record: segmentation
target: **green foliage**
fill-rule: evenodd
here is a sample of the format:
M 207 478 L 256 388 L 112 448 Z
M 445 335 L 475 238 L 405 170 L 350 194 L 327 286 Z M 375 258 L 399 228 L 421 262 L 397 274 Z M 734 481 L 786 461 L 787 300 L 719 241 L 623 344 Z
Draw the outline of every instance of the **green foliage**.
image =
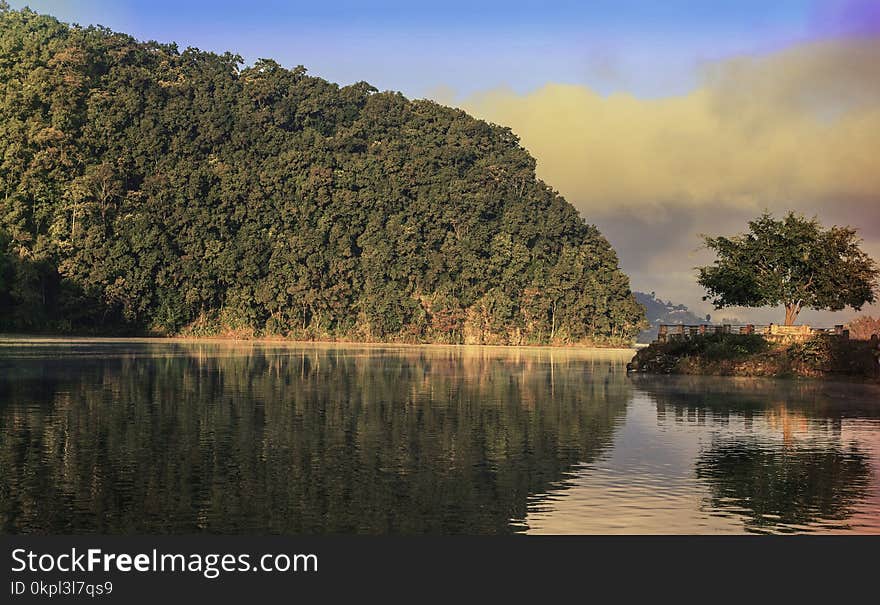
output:
M 793 343 L 786 348 L 785 355 L 794 364 L 798 364 L 805 368 L 816 372 L 836 374 L 861 375 L 867 377 L 876 377 L 878 373 L 877 361 L 873 354 L 869 342 L 864 341 L 844 339 L 829 335 L 819 335 L 801 343 Z
M 790 344 L 787 348 L 788 355 L 794 360 L 814 366 L 820 367 L 828 363 L 832 355 L 835 344 L 830 337 L 819 336 L 810 339 L 804 342 L 798 342 Z
M 165 333 L 228 330 L 309 338 L 345 338 L 457 342 L 569 342 L 633 338 L 644 321 L 611 245 L 572 206 L 535 177 L 535 163 L 509 129 L 477 120 L 461 111 L 377 90 L 365 83 L 342 87 L 265 59 L 243 69 L 241 57 L 145 42 L 97 27 L 80 28 L 26 10 L 0 12 L 0 222 L 8 240 L 4 255 L 27 260 L 34 274 L 6 270 L 8 298 L 17 327 L 47 329 L 54 318 L 79 328 L 81 319 L 63 311 L 85 307 L 94 326 L 122 325 Z M 64 304 L 45 283 L 66 284 Z
M 847 376 L 862 379 L 876 379 L 879 372 L 876 359 L 869 342 L 849 339 L 827 334 L 819 335 L 805 341 L 786 344 L 769 342 L 763 336 L 754 334 L 723 334 L 719 333 L 654 343 L 639 350 L 629 366 L 630 370 L 651 373 L 700 374 L 749 376 L 804 377 Z
M 661 346 L 666 354 L 680 357 L 687 356 L 701 357 L 709 361 L 719 361 L 736 359 L 763 352 L 769 349 L 769 343 L 763 336 L 755 334 L 734 334 L 714 333 L 689 338 L 673 339 Z
M 779 221 L 767 213 L 749 223 L 749 232 L 732 237 L 705 237 L 705 244 L 719 256 L 713 265 L 698 268 L 698 281 L 709 293 L 703 300 L 711 300 L 717 309 L 729 306 L 761 307 L 783 304 L 786 308 L 786 325 L 791 325 L 803 307 L 836 311 L 851 307 L 857 310 L 875 300 L 879 272 L 875 262 L 859 248 L 861 242 L 853 228 L 835 226 L 824 230 L 817 220 L 790 213 Z

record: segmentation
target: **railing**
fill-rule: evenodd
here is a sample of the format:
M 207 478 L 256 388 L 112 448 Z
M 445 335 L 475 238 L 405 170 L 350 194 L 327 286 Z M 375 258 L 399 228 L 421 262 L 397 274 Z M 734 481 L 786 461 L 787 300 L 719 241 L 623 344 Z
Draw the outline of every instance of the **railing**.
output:
M 657 342 L 663 342 L 679 338 L 689 338 L 709 334 L 759 334 L 771 340 L 791 341 L 804 340 L 823 334 L 849 338 L 849 331 L 842 325 L 837 325 L 832 328 L 814 328 L 808 325 L 788 326 L 773 324 L 764 325 L 758 324 L 701 324 L 697 325 L 677 324 L 660 324 L 658 331 Z

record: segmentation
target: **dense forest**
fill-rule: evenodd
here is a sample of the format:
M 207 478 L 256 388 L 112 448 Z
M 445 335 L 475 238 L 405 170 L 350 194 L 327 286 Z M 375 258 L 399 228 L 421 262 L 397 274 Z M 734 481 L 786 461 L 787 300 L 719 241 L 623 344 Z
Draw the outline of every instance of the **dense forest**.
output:
M 556 192 L 535 177 L 535 162 L 510 130 L 429 101 L 411 101 L 396 92 L 380 92 L 364 82 L 342 87 L 265 59 L 245 68 L 241 57 L 137 40 L 104 28 L 71 26 L 28 10 L 15 11 L 0 5 L 0 329 L 24 331 L 269 335 L 303 338 L 518 344 L 622 341 L 633 338 L 643 326 L 643 313 L 608 241 Z

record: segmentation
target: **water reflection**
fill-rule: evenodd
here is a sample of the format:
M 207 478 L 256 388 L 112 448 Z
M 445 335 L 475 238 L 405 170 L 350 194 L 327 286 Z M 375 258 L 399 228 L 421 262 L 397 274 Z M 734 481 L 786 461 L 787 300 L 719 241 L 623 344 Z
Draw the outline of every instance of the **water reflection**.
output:
M 0 530 L 5 533 L 504 533 L 524 531 L 561 533 L 880 532 L 880 386 L 688 377 L 625 376 L 629 353 L 489 348 L 314 346 L 208 342 L 0 340 Z
M 856 504 L 867 496 L 870 473 L 867 456 L 860 451 L 856 443 L 825 445 L 789 442 L 781 448 L 752 437 L 741 439 L 718 439 L 700 454 L 696 464 L 697 477 L 708 482 L 710 493 L 706 503 L 713 509 L 739 512 L 743 515 L 746 529 L 757 532 L 808 530 L 820 521 L 826 529 L 842 530 L 851 528 L 845 521 L 853 514 Z
M 731 418 L 741 421 L 741 426 L 712 434 L 708 444 L 701 448 L 695 463 L 696 476 L 709 488 L 703 505 L 713 514 L 738 513 L 747 531 L 763 533 L 825 530 L 840 531 L 853 529 L 848 521 L 871 492 L 871 463 L 868 458 L 877 444 L 880 409 L 877 387 L 870 385 L 796 381 L 733 379 L 707 380 L 693 377 L 675 379 L 662 384 L 649 380 L 640 385 L 655 399 L 660 419 L 670 408 L 675 415 L 709 413 L 729 427 Z
M 546 498 L 534 500 L 528 522 L 533 532 L 612 532 L 693 533 L 880 532 L 880 390 L 878 386 L 718 378 L 633 376 L 634 399 L 607 457 L 581 467 L 563 489 Z
M 575 463 L 594 460 L 607 446 L 632 394 L 623 373 L 626 354 L 614 360 L 589 354 L 501 349 L 325 347 L 89 341 L 85 342 L 0 343 L 0 528 L 7 533 L 236 533 L 505 533 L 521 529 L 529 494 L 541 493 L 560 481 Z

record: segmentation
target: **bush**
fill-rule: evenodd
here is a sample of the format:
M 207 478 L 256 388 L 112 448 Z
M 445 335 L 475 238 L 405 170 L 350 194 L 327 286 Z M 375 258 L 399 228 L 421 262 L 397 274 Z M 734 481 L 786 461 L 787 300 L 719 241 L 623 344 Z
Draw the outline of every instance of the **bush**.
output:
M 832 355 L 833 343 L 829 337 L 823 336 L 818 336 L 801 343 L 794 343 L 788 346 L 787 353 L 791 359 L 814 366 L 821 366 L 828 363 Z
M 875 334 L 880 335 L 880 318 L 868 316 L 860 316 L 849 323 L 848 328 L 850 332 L 850 338 L 860 340 L 868 340 Z
M 690 356 L 697 356 L 710 361 L 718 361 L 736 359 L 763 352 L 769 349 L 769 343 L 763 336 L 755 334 L 708 334 L 684 339 L 674 339 L 665 344 L 663 352 L 677 357 Z
M 867 341 L 846 339 L 830 335 L 820 335 L 806 341 L 783 345 L 773 344 L 759 335 L 713 334 L 659 343 L 654 343 L 638 352 L 627 368 L 631 371 L 666 374 L 697 374 L 716 375 L 800 377 L 854 376 L 861 378 L 877 378 L 879 372 L 874 351 Z
M 790 345 L 786 350 L 786 354 L 792 362 L 801 364 L 805 367 L 825 374 L 843 374 L 869 376 L 874 376 L 877 372 L 877 363 L 869 344 L 863 341 L 837 338 L 833 336 L 821 335 L 804 342 Z

